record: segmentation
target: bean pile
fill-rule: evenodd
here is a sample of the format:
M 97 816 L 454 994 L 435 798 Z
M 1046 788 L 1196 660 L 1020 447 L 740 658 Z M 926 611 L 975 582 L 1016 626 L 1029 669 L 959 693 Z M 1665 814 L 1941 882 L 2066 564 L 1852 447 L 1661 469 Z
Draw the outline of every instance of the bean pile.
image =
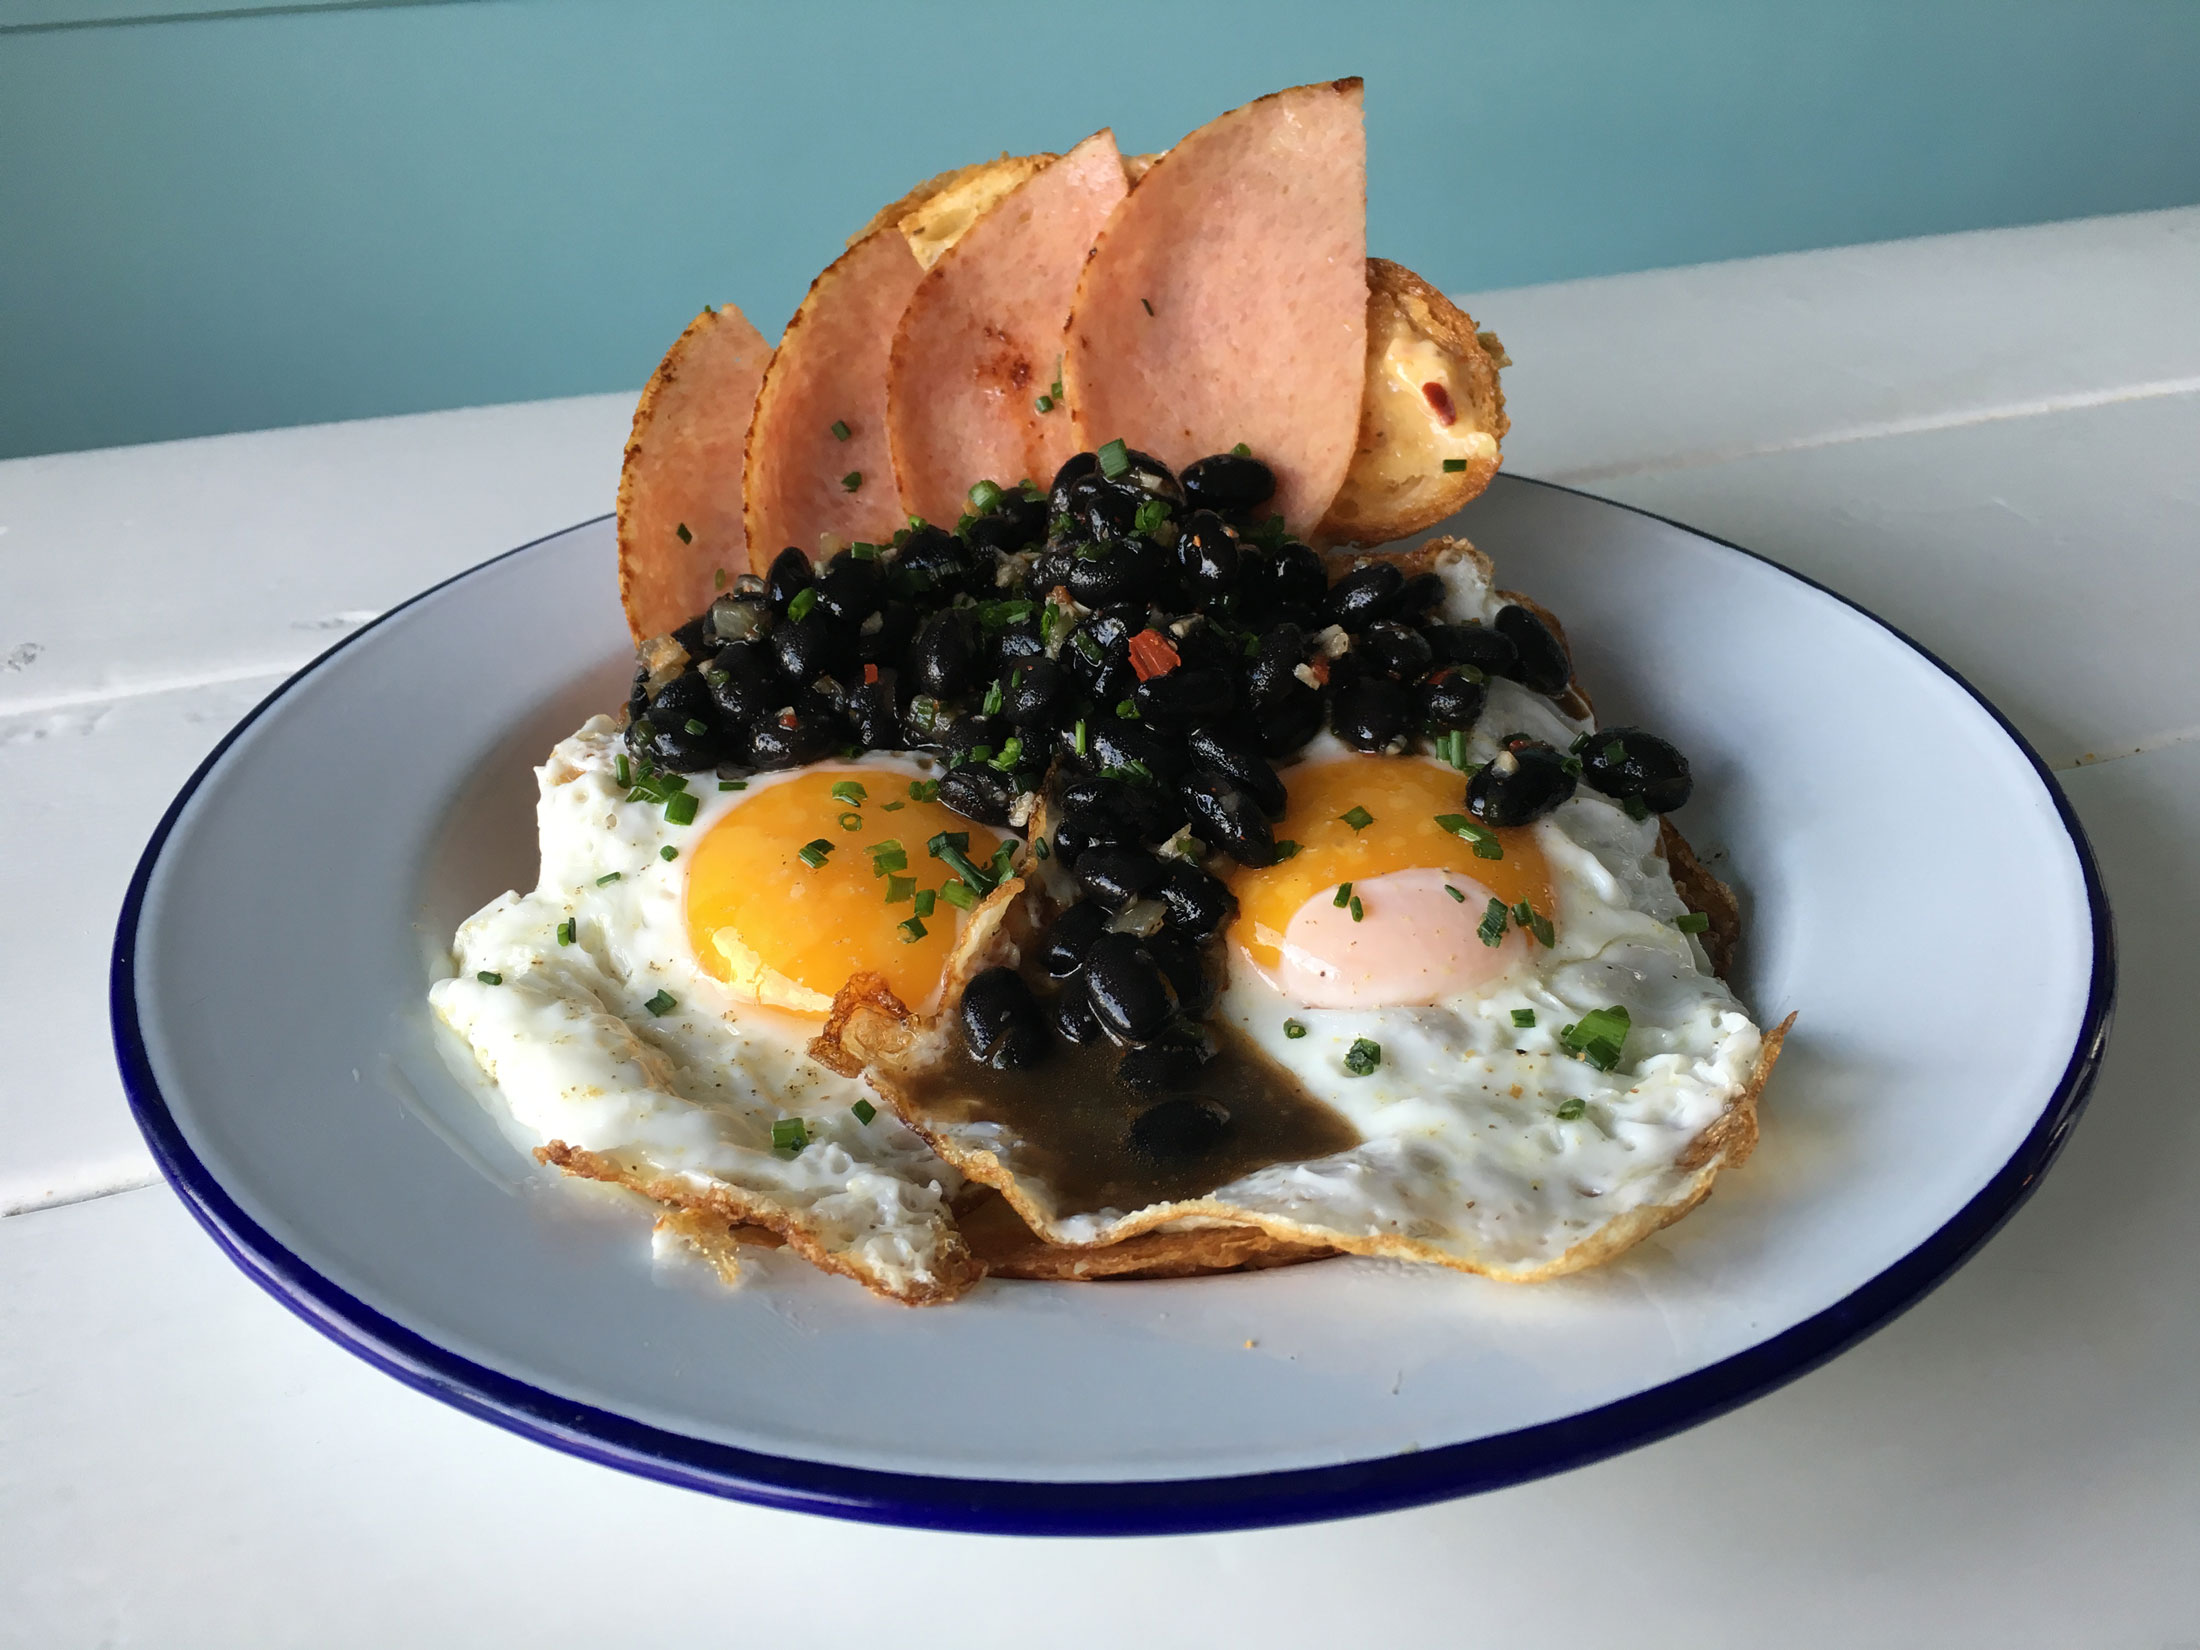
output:
M 1135 1095 L 1161 1096 L 1196 1075 L 1206 1050 L 1197 1022 L 1213 996 L 1203 956 L 1235 905 L 1223 882 L 1196 861 L 1217 852 L 1251 867 L 1272 863 L 1286 790 L 1275 769 L 1325 727 L 1362 752 L 1402 752 L 1421 738 L 1464 769 L 1464 739 L 1483 713 L 1492 676 L 1552 697 L 1567 694 L 1573 670 L 1561 638 L 1528 607 L 1506 606 L 1489 626 L 1442 621 L 1443 580 L 1375 559 L 1329 583 L 1323 559 L 1263 511 L 1275 491 L 1272 471 L 1242 450 L 1201 459 L 1178 475 L 1121 442 L 1073 457 L 1045 489 L 979 483 L 954 530 L 915 520 L 887 544 L 852 544 L 818 565 L 792 547 L 643 655 L 630 700 L 629 746 L 650 764 L 679 771 L 781 769 L 870 750 L 926 750 L 946 762 L 938 800 L 986 826 L 1023 831 L 1051 773 L 1051 852 L 1083 896 L 1059 914 L 1040 949 L 1039 988 L 1012 969 L 992 969 L 969 984 L 959 1014 L 971 1057 L 1004 1070 L 1043 1059 L 1053 1039 L 1124 1047 L 1117 1076 Z M 1583 781 L 1641 813 L 1677 808 L 1689 793 L 1688 763 L 1670 744 L 1636 728 L 1586 735 L 1571 753 L 1516 735 L 1467 784 L 1466 809 L 1488 826 L 1525 824 L 1557 808 Z M 1177 1105 L 1131 1142 L 1205 1140 L 1212 1129 Z

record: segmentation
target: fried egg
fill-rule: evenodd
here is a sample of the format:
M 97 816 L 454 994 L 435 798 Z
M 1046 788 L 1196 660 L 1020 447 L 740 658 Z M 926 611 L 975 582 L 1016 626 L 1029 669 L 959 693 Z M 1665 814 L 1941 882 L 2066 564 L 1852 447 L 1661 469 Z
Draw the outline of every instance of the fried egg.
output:
M 1209 1018 L 1261 1052 L 1296 1090 L 1341 1118 L 1358 1143 L 1306 1160 L 1268 1162 L 1202 1192 L 1131 1207 L 1066 1196 L 1048 1151 L 998 1118 L 924 1100 L 955 1056 L 944 1028 L 856 1024 L 849 1031 L 872 1054 L 874 1078 L 951 1163 L 1001 1190 L 1038 1234 L 1061 1245 L 1107 1245 L 1141 1232 L 1216 1221 L 1257 1226 L 1279 1239 L 1432 1262 L 1516 1281 L 1554 1276 L 1605 1260 L 1689 1209 L 1755 1141 L 1754 1094 L 1777 1050 L 1711 968 L 1661 847 L 1660 823 L 1586 788 L 1531 826 L 1486 832 L 1464 821 L 1464 772 L 1425 755 L 1357 753 L 1325 733 L 1284 773 L 1289 808 L 1273 834 L 1298 849 L 1269 866 L 1227 872 L 1239 908 L 1225 935 L 1229 978 Z M 1509 681 L 1494 681 L 1463 765 L 1488 762 L 1505 736 L 1523 732 L 1564 748 L 1594 724 Z M 1504 604 L 1481 554 L 1454 542 L 1423 557 L 1446 581 L 1445 618 L 1488 622 Z M 1018 956 L 1019 940 L 1006 922 L 959 965 L 965 975 Z
M 961 913 L 937 896 L 950 872 L 925 846 L 938 831 L 969 831 L 972 855 L 991 853 L 993 836 L 928 800 L 934 764 L 887 754 L 722 784 L 709 774 L 685 777 L 673 800 L 633 796 L 623 736 L 601 716 L 558 745 L 538 772 L 541 875 L 532 893 L 506 893 L 462 925 L 454 943 L 454 975 L 431 987 L 433 1010 L 465 1043 L 540 1156 L 571 1172 L 628 1185 L 664 1203 L 775 1231 L 811 1260 L 905 1301 L 951 1298 L 979 1276 L 947 1208 L 963 1180 L 852 1080 L 814 1063 L 805 1051 L 833 994 L 853 972 L 880 973 L 911 1006 L 934 1004 Z

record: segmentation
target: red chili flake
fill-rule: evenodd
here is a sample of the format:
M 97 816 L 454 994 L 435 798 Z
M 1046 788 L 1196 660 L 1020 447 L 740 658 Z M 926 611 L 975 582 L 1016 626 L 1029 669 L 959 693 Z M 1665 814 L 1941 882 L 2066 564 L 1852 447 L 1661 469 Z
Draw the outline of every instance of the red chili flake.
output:
M 1318 685 L 1326 685 L 1330 678 L 1330 661 L 1326 655 L 1319 655 L 1310 662 L 1310 669 Z
M 879 679 L 878 666 L 874 663 L 866 663 L 863 668 L 863 680 L 866 685 L 876 684 Z
M 1130 639 L 1128 649 L 1130 661 L 1139 680 L 1144 681 L 1169 673 L 1180 665 L 1181 657 L 1169 641 L 1158 632 L 1149 628 L 1139 632 Z
M 780 713 L 777 719 L 780 726 L 787 729 L 794 729 L 798 724 L 798 718 L 791 708 Z
M 1447 388 L 1442 382 L 1431 381 L 1422 385 L 1422 393 L 1445 427 L 1453 425 L 1456 420 L 1456 412 Z

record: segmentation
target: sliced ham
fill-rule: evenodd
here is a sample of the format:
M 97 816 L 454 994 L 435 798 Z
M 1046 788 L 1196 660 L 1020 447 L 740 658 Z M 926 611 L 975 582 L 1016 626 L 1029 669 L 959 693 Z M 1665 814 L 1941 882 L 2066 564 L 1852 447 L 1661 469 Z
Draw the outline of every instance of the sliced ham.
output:
M 620 595 L 635 641 L 667 633 L 705 609 L 718 589 L 748 567 L 743 508 L 744 451 L 752 414 L 773 348 L 736 307 L 702 311 L 677 339 L 641 395 L 625 455 L 617 501 Z
M 888 224 L 866 234 L 814 281 L 764 375 L 746 448 L 746 537 L 752 566 L 761 573 L 782 549 L 793 546 L 816 558 L 822 541 L 884 540 L 903 524 L 904 515 L 893 477 L 886 426 L 888 361 L 896 326 L 924 270 L 899 228 Z
M 1064 323 L 1094 240 L 1127 192 L 1123 162 L 1110 132 L 1102 131 L 1024 181 L 977 218 L 937 259 L 909 301 L 894 342 L 886 396 L 894 475 L 908 510 L 942 524 L 958 519 L 970 484 L 983 477 L 1010 487 L 1027 476 L 1043 485 L 1078 447 L 1068 416 L 1058 405 L 1042 413 L 1037 404 L 1055 379 Z
M 1103 230 L 1076 292 L 1066 336 L 1064 381 L 1080 448 L 1121 439 L 1175 467 L 1243 442 L 1278 475 L 1277 508 L 1292 531 L 1303 534 L 1321 520 L 1352 462 L 1359 424 L 1366 341 L 1365 152 L 1361 81 L 1350 79 L 1288 89 L 1217 118 L 1156 159 Z

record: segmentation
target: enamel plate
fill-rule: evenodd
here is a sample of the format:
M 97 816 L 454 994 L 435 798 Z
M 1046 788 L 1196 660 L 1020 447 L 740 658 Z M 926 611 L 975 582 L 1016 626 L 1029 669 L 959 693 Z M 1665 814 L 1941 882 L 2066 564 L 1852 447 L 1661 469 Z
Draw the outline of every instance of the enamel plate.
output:
M 276 691 L 212 755 L 169 810 L 134 876 L 115 944 L 111 1003 L 121 1069 L 140 1122 L 174 1187 L 239 1266 L 318 1328 L 403 1381 L 519 1433 L 647 1476 L 786 1507 L 911 1524 L 1006 1532 L 1153 1532 L 1255 1525 L 1367 1512 L 1488 1489 L 1583 1464 L 1699 1423 L 1797 1376 L 1888 1320 L 1961 1264 L 2035 1186 L 2080 1110 L 2104 1041 L 2114 980 L 2110 919 L 2081 830 L 2044 767 L 1992 708 L 1935 659 L 1862 610 L 1751 554 L 1609 502 L 1505 478 L 1456 523 L 1519 588 L 1561 616 L 1603 720 L 1650 725 L 1692 755 L 1698 794 L 1678 819 L 1709 865 L 1742 892 L 1747 938 L 1735 985 L 1763 1025 L 1800 1015 L 1763 1105 L 1763 1146 L 1701 1209 L 1604 1270 L 1532 1287 L 1358 1259 L 1201 1280 L 1085 1285 L 989 1282 L 952 1307 L 909 1310 L 768 1252 L 731 1291 L 693 1262 L 656 1263 L 639 1201 L 559 1179 L 506 1142 L 424 1002 L 457 923 L 501 890 L 534 885 L 533 764 L 588 714 L 620 703 L 631 658 L 613 588 L 614 528 L 600 520 L 505 555 L 429 591 L 343 642 Z

